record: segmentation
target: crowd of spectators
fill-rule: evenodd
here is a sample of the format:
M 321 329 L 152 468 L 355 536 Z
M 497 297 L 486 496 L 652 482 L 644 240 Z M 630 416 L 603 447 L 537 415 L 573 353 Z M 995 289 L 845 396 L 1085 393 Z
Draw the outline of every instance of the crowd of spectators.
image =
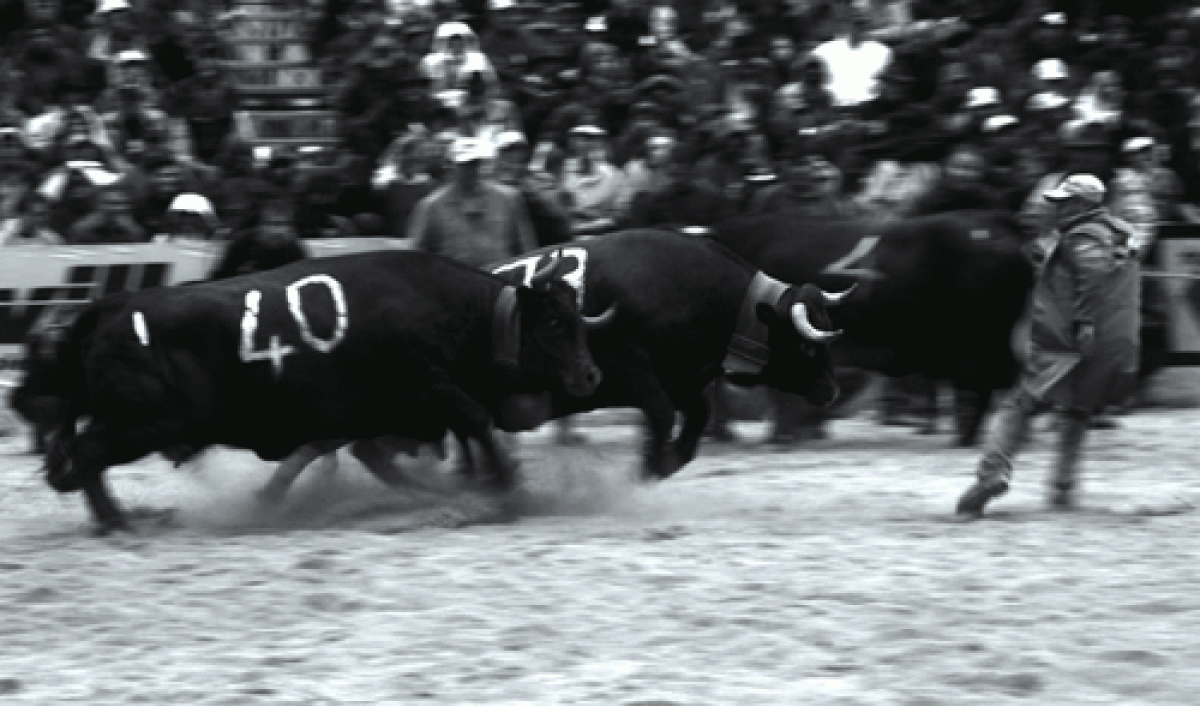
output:
M 232 56 L 226 37 L 240 4 L 199 0 L 0 0 L 0 238 L 3 242 L 88 243 L 227 238 L 257 228 L 265 213 L 300 237 L 390 235 L 450 246 L 467 260 L 642 225 L 704 226 L 732 214 L 798 209 L 814 217 L 885 218 L 970 207 L 1008 207 L 1037 223 L 1036 195 L 1072 170 L 1090 171 L 1109 182 L 1113 210 L 1151 235 L 1155 221 L 1200 221 L 1200 63 L 1196 48 L 1200 2 L 1082 0 L 317 0 L 301 5 L 312 21 L 308 47 L 324 74 L 327 105 L 340 115 L 341 145 L 323 152 L 258 151 L 233 129 L 239 100 L 222 61 Z

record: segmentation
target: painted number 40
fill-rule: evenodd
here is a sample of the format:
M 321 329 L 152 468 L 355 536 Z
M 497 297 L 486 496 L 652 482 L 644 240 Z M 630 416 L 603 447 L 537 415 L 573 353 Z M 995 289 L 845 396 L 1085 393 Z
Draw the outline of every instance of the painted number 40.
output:
M 300 279 L 284 288 L 289 311 L 298 328 L 301 341 L 320 353 L 330 353 L 344 338 L 349 324 L 347 307 L 343 289 L 337 280 L 327 275 L 317 274 Z M 284 358 L 296 352 L 294 346 L 282 344 L 279 335 L 270 335 L 266 349 L 255 349 L 255 337 L 257 332 L 262 295 L 260 290 L 250 290 L 245 297 L 245 306 L 241 324 L 241 334 L 239 356 L 243 362 L 270 361 L 276 377 L 281 373 Z M 302 305 L 302 291 L 308 286 L 322 286 L 326 288 L 334 304 L 336 320 L 334 329 L 327 339 L 314 335 Z

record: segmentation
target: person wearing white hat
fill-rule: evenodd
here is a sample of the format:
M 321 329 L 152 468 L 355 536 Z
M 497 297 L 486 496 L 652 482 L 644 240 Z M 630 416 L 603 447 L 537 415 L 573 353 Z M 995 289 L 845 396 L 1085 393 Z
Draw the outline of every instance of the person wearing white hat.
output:
M 215 239 L 221 224 L 209 199 L 199 194 L 189 192 L 180 194 L 173 199 L 167 209 L 165 216 L 166 232 L 154 234 L 154 242 L 185 241 L 206 241 Z
M 1031 416 L 1051 406 L 1062 411 L 1059 443 L 1050 483 L 1050 505 L 1056 509 L 1072 509 L 1078 501 L 1075 492 L 1083 440 L 1093 417 L 1107 405 L 1121 403 L 1135 384 L 1139 358 L 1140 304 L 1140 272 L 1137 258 L 1129 245 L 1134 231 L 1104 208 L 1107 188 L 1092 174 L 1078 173 L 1068 176 L 1044 196 L 1055 208 L 1055 230 L 1038 267 L 1031 305 L 1031 332 L 1022 376 L 1001 413 L 976 472 L 976 482 L 958 499 L 957 514 L 980 517 L 988 503 L 1008 491 L 1013 472 L 1013 460 L 1027 434 Z
M 585 120 L 569 130 L 569 156 L 563 163 L 562 188 L 572 199 L 572 232 L 575 237 L 593 236 L 612 231 L 627 215 L 632 196 L 625 173 L 610 163 L 608 155 L 607 132 L 593 121 Z
M 1122 146 L 1122 158 L 1126 165 L 1116 169 L 1111 185 L 1110 207 L 1113 213 L 1135 227 L 1139 233 L 1133 246 L 1143 255 L 1149 252 L 1156 237 L 1158 223 L 1179 218 L 1177 203 L 1183 190 L 1181 182 L 1172 170 L 1158 163 L 1158 150 L 1154 139 L 1145 135 L 1126 139 Z
M 449 257 L 474 267 L 480 267 L 506 259 L 535 248 L 536 240 L 526 208 L 518 193 L 512 188 L 491 182 L 481 175 L 485 162 L 496 157 L 490 144 L 473 138 L 458 138 L 449 147 L 449 160 L 454 165 L 448 183 L 418 202 L 410 218 L 407 234 L 414 247 Z
M 100 0 L 97 4 L 95 14 L 98 22 L 87 43 L 87 56 L 93 59 L 108 61 L 115 57 L 117 53 L 125 49 L 138 48 L 146 48 L 141 43 L 141 34 L 138 30 L 134 9 L 128 0 Z

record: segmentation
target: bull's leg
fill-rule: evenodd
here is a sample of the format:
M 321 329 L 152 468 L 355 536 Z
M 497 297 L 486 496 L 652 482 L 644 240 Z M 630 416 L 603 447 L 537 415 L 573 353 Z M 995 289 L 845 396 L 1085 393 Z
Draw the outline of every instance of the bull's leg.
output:
M 414 440 L 395 437 L 380 437 L 373 439 L 360 440 L 353 443 L 350 448 L 352 455 L 373 475 L 382 483 L 393 488 L 414 488 L 424 491 L 442 492 L 441 487 L 406 472 L 395 464 L 394 459 L 398 453 L 414 456 L 419 452 L 419 443 Z
M 347 440 L 327 440 L 309 444 L 299 448 L 281 462 L 266 484 L 255 493 L 256 500 L 265 504 L 276 504 L 284 498 L 300 474 L 316 459 L 328 453 L 333 452 L 345 444 Z
M 96 533 L 100 536 L 104 536 L 114 532 L 127 532 L 131 530 L 123 513 L 109 492 L 102 473 L 97 473 L 87 480 L 82 487 L 88 505 L 97 524 Z
M 113 431 L 101 425 L 92 424 L 70 443 L 64 461 L 60 466 L 51 468 L 48 481 L 59 492 L 82 490 L 100 534 L 129 530 L 127 519 L 109 492 L 101 476 L 108 468 L 133 462 L 154 452 L 160 446 L 179 442 L 172 434 L 180 428 L 173 420 L 167 419 L 153 426 L 118 432 Z M 161 431 L 165 434 L 161 439 L 155 435 L 154 431 Z
M 485 407 L 449 380 L 433 384 L 429 398 L 433 409 L 447 421 L 446 425 L 459 440 L 464 450 L 469 449 L 471 440 L 477 441 L 482 453 L 485 466 L 490 472 L 489 482 L 501 491 L 507 491 L 515 485 L 516 477 L 515 465 L 496 441 L 491 415 Z
M 673 445 L 673 453 L 674 459 L 673 468 L 667 469 L 667 475 L 671 475 L 695 458 L 701 438 L 708 422 L 711 412 L 708 400 L 704 394 L 700 394 L 683 404 L 680 408 L 683 419 L 681 430 Z

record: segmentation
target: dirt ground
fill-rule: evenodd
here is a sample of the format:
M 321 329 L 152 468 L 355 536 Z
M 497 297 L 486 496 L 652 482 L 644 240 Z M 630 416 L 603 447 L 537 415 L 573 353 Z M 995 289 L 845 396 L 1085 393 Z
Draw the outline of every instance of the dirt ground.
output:
M 960 523 L 951 514 L 956 497 L 969 481 L 978 452 L 948 448 L 949 438 L 877 426 L 865 412 L 833 424 L 833 438 L 785 453 L 761 445 L 762 424 L 739 424 L 740 443 L 712 446 L 677 478 L 650 488 L 630 484 L 636 432 L 621 415 L 595 418 L 584 429 L 593 442 L 577 450 L 554 447 L 549 430 L 525 436 L 521 448 L 527 485 L 516 520 L 495 524 L 488 502 L 438 501 L 385 491 L 344 457 L 340 471 L 307 475 L 281 508 L 259 508 L 249 496 L 271 469 L 245 453 L 217 449 L 185 469 L 152 459 L 111 472 L 116 494 L 128 506 L 178 508 L 171 523 L 142 523 L 139 536 L 90 538 L 80 497 L 54 495 L 42 482 L 20 436 L 0 440 L 0 605 L 0 704 L 451 704 L 760 705 L 1190 704 L 1200 690 L 1200 512 L 1200 478 L 1196 474 L 1200 413 L 1193 374 L 1161 381 L 1158 397 L 1172 404 L 1123 416 L 1119 429 L 1095 432 L 1088 444 L 1081 511 L 1057 514 L 1044 508 L 1044 485 L 1053 439 L 1043 423 L 1020 462 L 1016 485 L 985 520 Z

